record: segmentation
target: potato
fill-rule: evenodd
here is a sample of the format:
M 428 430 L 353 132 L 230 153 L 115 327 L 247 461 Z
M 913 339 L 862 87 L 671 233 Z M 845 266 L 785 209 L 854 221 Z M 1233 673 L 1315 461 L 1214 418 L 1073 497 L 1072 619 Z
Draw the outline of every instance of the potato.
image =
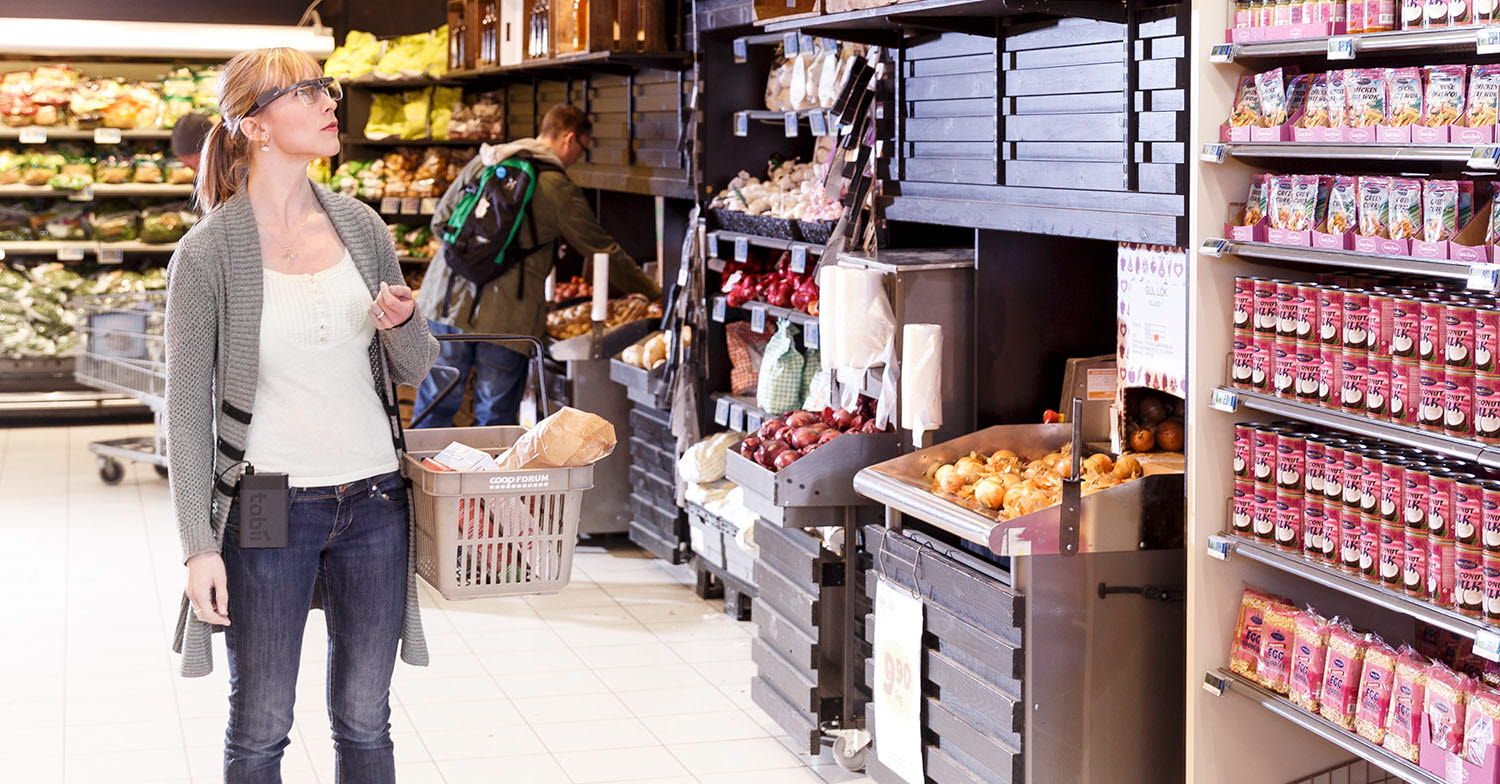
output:
M 638 345 L 631 345 L 624 350 L 621 355 L 621 360 L 626 363 L 638 367 L 642 366 L 642 347 Z

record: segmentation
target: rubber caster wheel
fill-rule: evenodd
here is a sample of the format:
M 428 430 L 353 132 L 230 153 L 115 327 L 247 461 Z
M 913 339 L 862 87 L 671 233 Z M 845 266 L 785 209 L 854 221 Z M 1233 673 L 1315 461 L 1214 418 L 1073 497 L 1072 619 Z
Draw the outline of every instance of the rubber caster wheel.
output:
M 868 743 L 858 743 L 847 736 L 840 736 L 835 739 L 832 750 L 833 756 L 839 765 L 844 769 L 851 772 L 859 772 L 865 770 L 868 747 Z
M 169 471 L 167 466 L 158 465 L 154 467 L 156 472 L 159 477 L 165 480 L 169 475 Z
M 124 466 L 118 461 L 111 459 L 101 460 L 99 464 L 99 475 L 101 480 L 108 485 L 116 485 L 123 479 L 124 473 Z

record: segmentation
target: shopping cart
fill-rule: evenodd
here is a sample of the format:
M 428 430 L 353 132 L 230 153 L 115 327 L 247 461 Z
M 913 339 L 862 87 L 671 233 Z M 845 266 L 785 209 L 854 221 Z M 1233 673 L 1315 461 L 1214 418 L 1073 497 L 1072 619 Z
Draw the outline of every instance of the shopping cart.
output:
M 559 592 L 569 584 L 584 491 L 593 487 L 593 467 L 455 473 L 432 470 L 421 462 L 456 441 L 494 455 L 512 446 L 526 431 L 525 427 L 495 427 L 403 429 L 403 475 L 409 480 L 416 532 L 417 573 L 445 598 L 450 600 Z M 439 341 L 504 343 L 524 342 L 531 343 L 541 411 L 548 410 L 541 343 L 533 337 L 486 334 L 437 335 Z M 457 370 L 437 365 L 437 375 L 450 377 L 436 397 L 437 401 L 461 387 Z M 422 421 L 431 408 L 413 413 L 412 423 Z
M 124 461 L 144 462 L 153 465 L 160 476 L 167 477 L 167 464 L 161 420 L 165 390 L 165 357 L 163 332 L 166 292 L 156 292 L 102 295 L 77 298 L 70 304 L 78 314 L 80 339 L 75 368 L 75 380 L 89 387 L 136 398 L 152 410 L 156 426 L 153 436 L 124 438 L 92 442 L 89 448 L 97 457 L 100 478 L 107 484 L 117 484 L 124 476 Z

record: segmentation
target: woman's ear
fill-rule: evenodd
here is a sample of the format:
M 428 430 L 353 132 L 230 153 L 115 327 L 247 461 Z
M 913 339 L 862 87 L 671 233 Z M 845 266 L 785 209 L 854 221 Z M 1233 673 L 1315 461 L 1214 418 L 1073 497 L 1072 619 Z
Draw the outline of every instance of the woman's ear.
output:
M 268 130 L 260 117 L 246 117 L 239 122 L 238 132 L 244 135 L 251 147 L 258 147 L 265 142 L 269 135 Z

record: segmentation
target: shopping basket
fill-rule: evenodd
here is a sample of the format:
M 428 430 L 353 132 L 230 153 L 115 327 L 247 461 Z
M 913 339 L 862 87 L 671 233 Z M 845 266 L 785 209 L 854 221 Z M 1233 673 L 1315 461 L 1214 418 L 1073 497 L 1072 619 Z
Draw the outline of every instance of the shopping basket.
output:
M 117 484 L 124 476 L 123 460 L 150 463 L 163 478 L 168 474 L 161 421 L 166 384 L 164 331 L 166 292 L 157 291 L 79 297 L 70 303 L 78 314 L 80 339 L 75 365 L 75 380 L 88 387 L 136 398 L 152 410 L 156 424 L 154 436 L 124 438 L 92 442 L 89 449 L 97 455 L 100 479 L 108 484 Z
M 583 492 L 593 487 L 593 466 L 459 473 L 434 471 L 421 463 L 456 441 L 494 455 L 508 448 L 526 432 L 525 427 L 488 427 L 409 429 L 403 432 L 405 451 L 402 470 L 410 485 L 416 532 L 417 573 L 447 600 L 559 592 L 569 583 L 577 539 Z M 500 343 L 522 341 L 532 343 L 542 411 L 547 409 L 541 345 L 535 338 L 504 335 L 437 335 L 440 341 Z M 460 387 L 456 369 L 438 365 L 439 375 L 451 374 L 453 380 L 445 384 L 437 400 Z M 413 422 L 419 421 L 427 411 L 414 413 Z

